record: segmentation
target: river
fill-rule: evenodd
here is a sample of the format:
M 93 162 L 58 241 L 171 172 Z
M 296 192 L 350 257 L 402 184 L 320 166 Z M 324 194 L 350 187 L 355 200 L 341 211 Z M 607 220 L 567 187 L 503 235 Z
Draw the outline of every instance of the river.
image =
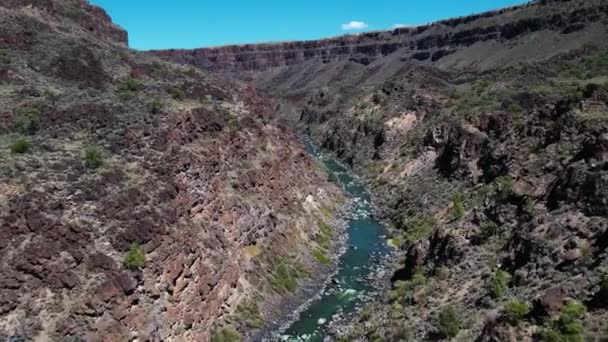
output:
M 362 183 L 350 174 L 349 170 L 338 162 L 331 156 L 308 144 L 308 151 L 324 164 L 335 180 L 352 200 L 353 204 L 348 220 L 347 234 L 348 234 L 347 250 L 341 257 L 338 264 L 339 270 L 320 298 L 312 303 L 286 331 L 282 337 L 283 341 L 306 341 L 313 342 L 322 341 L 327 334 L 326 328 L 335 314 L 347 315 L 355 311 L 359 303 L 374 290 L 373 282 L 369 279 L 380 265 L 383 259 L 391 251 L 386 241 L 386 230 L 382 223 L 374 218 L 371 196 Z

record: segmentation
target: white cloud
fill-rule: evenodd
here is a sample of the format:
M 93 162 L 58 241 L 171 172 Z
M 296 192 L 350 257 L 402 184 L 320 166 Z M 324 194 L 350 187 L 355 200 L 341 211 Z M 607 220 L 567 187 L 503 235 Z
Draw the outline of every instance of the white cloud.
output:
M 414 25 L 402 24 L 393 24 L 393 28 L 402 28 L 411 27 Z
M 343 31 L 344 30 L 359 30 L 364 29 L 368 27 L 368 24 L 364 22 L 360 21 L 350 21 L 349 23 L 343 24 L 341 26 Z

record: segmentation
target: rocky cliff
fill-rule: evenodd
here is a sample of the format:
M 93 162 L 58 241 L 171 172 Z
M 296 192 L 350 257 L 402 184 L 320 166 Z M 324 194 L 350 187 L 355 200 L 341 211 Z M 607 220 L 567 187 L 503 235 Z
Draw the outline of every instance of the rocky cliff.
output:
M 606 1 L 537 1 L 523 6 L 439 22 L 425 26 L 308 42 L 254 45 L 185 51 L 171 50 L 154 54 L 246 79 L 283 102 L 282 113 L 366 179 L 383 214 L 392 227 L 392 243 L 400 252 L 391 282 L 392 290 L 363 309 L 359 314 L 329 328 L 335 338 L 360 341 L 411 341 L 446 339 L 469 341 L 605 341 L 608 337 L 608 256 L 606 252 L 607 221 L 608 140 L 608 21 Z
M 601 0 L 585 1 L 563 0 L 559 1 L 545 1 L 459 18 L 442 21 L 423 26 L 367 33 L 313 41 L 242 45 L 189 50 L 174 50 L 152 51 L 157 55 L 178 61 L 195 65 L 204 69 L 240 74 L 244 71 L 264 71 L 272 68 L 290 66 L 313 60 L 324 64 L 345 61 L 366 65 L 389 55 L 399 55 L 400 62 L 417 61 L 432 63 L 440 62 L 445 66 L 469 66 L 479 64 L 514 62 L 504 51 L 489 51 L 494 46 L 507 43 L 514 50 L 509 55 L 516 56 L 527 52 L 527 58 L 544 57 L 548 54 L 553 55 L 572 48 L 571 44 L 583 45 L 599 37 L 604 31 L 608 10 L 608 5 Z M 551 43 L 550 49 L 544 49 L 536 43 L 544 41 L 544 45 Z M 562 36 L 569 36 L 567 44 L 560 42 Z M 525 44 L 517 47 L 520 38 L 524 38 Z M 474 48 L 474 54 L 466 53 Z
M 249 338 L 285 317 L 285 310 L 298 303 L 299 289 L 322 278 L 330 266 L 315 259 L 310 252 L 321 250 L 330 258 L 334 255 L 331 242 L 320 247 L 320 236 L 338 235 L 336 219 L 343 201 L 340 190 L 326 180 L 326 174 L 306 152 L 293 133 L 275 115 L 276 105 L 250 86 L 126 49 L 127 34 L 111 22 L 103 10 L 79 0 L 6 1 L 0 3 L 0 252 L 0 339 L 11 341 L 102 341 L 153 340 L 200 341 L 227 336 Z

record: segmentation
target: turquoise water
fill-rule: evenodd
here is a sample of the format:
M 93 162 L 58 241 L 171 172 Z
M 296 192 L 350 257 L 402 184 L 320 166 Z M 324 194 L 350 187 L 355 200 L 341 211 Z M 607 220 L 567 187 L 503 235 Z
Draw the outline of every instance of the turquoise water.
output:
M 339 264 L 339 270 L 332 283 L 326 290 L 320 299 L 316 301 L 306 310 L 301 313 L 300 317 L 285 333 L 284 340 L 291 341 L 322 341 L 326 333 L 325 328 L 334 314 L 340 312 L 347 314 L 354 311 L 358 302 L 373 289 L 366 280 L 370 273 L 378 267 L 382 258 L 389 252 L 390 248 L 387 244 L 384 236 L 386 232 L 384 226 L 372 216 L 373 209 L 370 196 L 364 186 L 350 175 L 347 169 L 331 157 L 319 151 L 313 146 L 309 145 L 309 152 L 323 162 L 330 173 L 334 175 L 337 182 L 353 200 L 353 207 L 347 230 L 348 236 L 347 249 L 340 259 Z

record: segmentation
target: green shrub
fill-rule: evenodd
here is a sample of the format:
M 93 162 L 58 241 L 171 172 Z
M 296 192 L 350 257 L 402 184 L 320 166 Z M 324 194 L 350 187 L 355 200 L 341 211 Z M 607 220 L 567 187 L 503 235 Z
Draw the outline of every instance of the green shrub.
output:
M 479 237 L 482 241 L 486 241 L 490 239 L 498 234 L 498 226 L 495 222 L 491 221 L 485 221 L 481 223 L 480 228 Z
M 525 302 L 515 299 L 513 299 L 506 304 L 504 310 L 504 314 L 507 319 L 511 324 L 516 325 L 521 321 L 528 315 L 529 311 L 529 306 Z
M 212 336 L 211 338 L 211 342 L 240 342 L 241 340 L 241 336 L 233 327 L 229 326 L 227 326 L 215 331 Z
M 492 298 L 496 299 L 502 297 L 507 289 L 509 284 L 510 278 L 510 274 L 502 270 L 497 270 L 490 279 L 489 286 L 488 290 Z
M 409 280 L 399 280 L 394 283 L 394 288 L 388 293 L 388 297 L 390 301 L 394 302 L 400 300 L 408 300 L 413 298 L 413 294 L 416 289 L 427 284 L 427 279 L 424 272 L 423 268 L 417 268 L 412 276 Z
M 550 326 L 543 330 L 540 335 L 543 341 L 550 342 L 558 341 L 559 342 L 584 342 L 584 330 L 580 319 L 584 317 L 586 310 L 585 305 L 577 301 L 571 300 L 562 309 L 560 316 L 557 320 L 551 322 Z
M 416 217 L 409 222 L 405 227 L 404 240 L 405 243 L 410 244 L 421 239 L 426 237 L 430 235 L 436 223 L 433 217 Z
M 132 78 L 128 78 L 125 84 L 125 85 L 124 89 L 133 92 L 138 91 L 142 89 L 143 89 L 144 85 L 142 82 L 136 79 Z
M 101 167 L 103 164 L 103 156 L 101 150 L 97 147 L 88 147 L 84 152 L 84 159 L 86 167 L 91 169 L 95 169 Z
M 40 117 L 41 113 L 39 109 L 35 108 L 27 108 L 19 111 L 14 118 L 13 125 L 16 130 L 24 134 L 33 134 L 39 129 Z
M 501 176 L 496 179 L 495 182 L 497 189 L 497 193 L 499 197 L 504 199 L 507 198 L 513 194 L 514 190 L 513 181 L 511 177 L 507 175 L 508 176 Z
M 17 140 L 11 145 L 10 149 L 13 154 L 22 154 L 28 152 L 28 151 L 31 147 L 31 143 L 27 140 L 23 138 L 21 138 Z
M 536 202 L 531 198 L 530 197 L 526 197 L 523 204 L 523 211 L 530 215 L 533 215 L 535 210 L 535 206 Z
M 458 333 L 460 329 L 461 323 L 461 319 L 459 315 L 453 306 L 449 306 L 442 308 L 437 317 L 436 316 L 435 326 L 438 331 L 442 336 L 447 338 L 451 338 L 455 337 Z
M 162 104 L 159 98 L 155 98 L 150 104 L 149 106 L 150 108 L 150 113 L 155 114 L 161 113 L 160 112 L 162 108 Z
M 144 251 L 141 248 L 138 243 L 132 243 L 128 252 L 123 259 L 123 263 L 126 268 L 131 269 L 138 269 L 142 268 L 145 264 L 146 259 Z
M 185 99 L 185 92 L 181 89 L 176 87 L 172 87 L 167 90 L 167 91 L 170 96 L 174 99 L 177 100 L 181 100 Z
M 523 108 L 518 104 L 516 103 L 512 103 L 507 107 L 507 111 L 511 113 L 521 113 L 523 112 Z
M 298 279 L 306 276 L 306 272 L 301 265 L 297 263 L 289 264 L 285 261 L 281 261 L 275 265 L 271 273 L 269 281 L 273 289 L 277 292 L 283 294 L 295 291 L 298 285 Z
M 465 211 L 463 201 L 463 195 L 459 193 L 455 197 L 453 203 L 452 215 L 454 219 L 455 220 L 459 220 L 463 218 L 465 214 Z
M 436 277 L 440 280 L 447 280 L 450 274 L 449 268 L 448 268 L 445 266 L 441 266 L 436 272 Z
M 238 320 L 244 323 L 251 329 L 258 329 L 264 326 L 264 322 L 260 314 L 258 306 L 255 301 L 250 301 L 238 305 L 237 308 L 236 313 Z
M 320 263 L 326 265 L 331 263 L 331 259 L 326 255 L 324 251 L 319 248 L 317 248 L 313 250 L 312 254 L 315 259 Z

